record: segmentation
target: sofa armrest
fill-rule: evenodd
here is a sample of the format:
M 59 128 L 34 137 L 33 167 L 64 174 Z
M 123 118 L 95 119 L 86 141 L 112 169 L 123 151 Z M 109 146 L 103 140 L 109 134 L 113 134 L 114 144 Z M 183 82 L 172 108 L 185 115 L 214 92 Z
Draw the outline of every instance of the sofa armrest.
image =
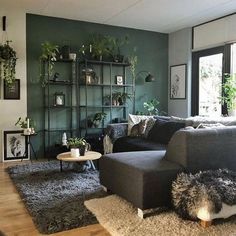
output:
M 128 130 L 128 123 L 117 123 L 113 124 L 108 124 L 108 125 L 106 129 L 106 134 L 110 139 L 112 143 L 114 143 L 116 139 L 117 139 L 121 137 L 127 136 Z

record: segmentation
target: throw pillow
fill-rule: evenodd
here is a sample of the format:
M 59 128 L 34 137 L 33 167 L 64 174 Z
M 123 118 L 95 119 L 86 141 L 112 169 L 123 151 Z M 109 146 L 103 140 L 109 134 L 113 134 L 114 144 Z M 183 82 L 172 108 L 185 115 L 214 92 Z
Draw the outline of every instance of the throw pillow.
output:
M 137 124 L 134 125 L 131 129 L 131 131 L 130 136 L 133 137 L 143 136 L 146 128 L 146 122 L 147 120 L 145 119 L 143 120 L 142 120 Z
M 150 131 L 153 127 L 156 121 L 156 119 L 151 117 L 152 118 L 148 118 L 146 122 L 146 128 L 144 133 L 144 137 L 147 138 Z
M 142 120 L 147 119 L 153 117 L 153 116 L 136 115 L 135 115 L 129 114 L 128 121 L 128 136 L 129 136 L 131 132 L 131 128 L 136 124 L 137 124 Z
M 213 128 L 220 127 L 224 127 L 226 126 L 220 123 L 210 124 L 200 123 L 197 127 L 196 129 L 203 128 Z
M 153 127 L 150 131 L 148 135 L 148 139 L 152 141 L 157 142 L 163 144 L 168 144 L 170 140 L 174 133 L 180 129 L 185 127 L 185 123 L 169 121 L 158 119 L 155 123 Z

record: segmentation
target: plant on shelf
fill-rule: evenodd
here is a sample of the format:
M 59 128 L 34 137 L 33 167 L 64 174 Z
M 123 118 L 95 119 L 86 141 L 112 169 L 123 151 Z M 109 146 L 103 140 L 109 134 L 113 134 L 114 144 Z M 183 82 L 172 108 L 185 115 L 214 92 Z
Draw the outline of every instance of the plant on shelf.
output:
M 5 80 L 7 86 L 11 86 L 12 84 L 15 80 L 15 76 L 16 70 L 15 72 L 17 57 L 16 58 L 16 53 L 14 50 L 9 44 L 11 41 L 6 41 L 6 43 L 2 45 L 0 45 L 0 78 Z
M 229 116 L 230 115 L 236 115 L 236 74 L 227 74 L 227 72 L 224 76 L 225 78 L 225 82 L 222 86 L 223 91 L 223 95 L 224 96 L 220 97 L 221 101 L 222 104 L 226 104 Z
M 22 130 L 23 128 L 24 134 L 28 135 L 36 133 L 35 132 L 35 130 L 36 126 L 34 120 L 27 117 L 24 119 L 21 117 L 19 117 L 15 124 L 15 126 L 17 126 L 21 128 Z
M 108 47 L 109 53 L 112 57 L 114 62 L 122 62 L 124 61 L 124 57 L 125 56 L 121 55 L 121 47 L 129 43 L 129 41 L 128 36 L 125 36 L 123 40 L 123 38 L 116 38 L 111 36 L 107 36 L 108 42 Z
M 124 105 L 126 103 L 127 99 L 131 99 L 133 97 L 132 94 L 130 94 L 125 92 L 121 93 L 123 92 L 115 92 L 113 93 L 112 94 L 112 104 L 113 106 L 117 106 Z M 110 95 L 107 95 L 105 98 L 106 104 L 108 104 L 109 106 L 110 102 Z
M 56 57 L 59 51 L 58 46 L 47 41 L 41 44 L 42 48 L 42 52 L 39 58 L 40 66 L 40 80 L 43 88 L 45 86 L 48 81 L 49 77 L 52 76 L 53 72 L 54 65 L 56 60 Z M 46 68 L 45 62 L 47 62 L 47 66 Z
M 148 101 L 143 103 L 144 108 L 148 111 L 148 115 L 158 115 L 158 109 L 159 101 L 156 99 L 152 99 Z
M 93 118 L 92 122 L 94 127 L 96 128 L 99 127 L 100 123 L 106 118 L 107 114 L 103 112 L 99 112 L 101 113 L 96 113 Z

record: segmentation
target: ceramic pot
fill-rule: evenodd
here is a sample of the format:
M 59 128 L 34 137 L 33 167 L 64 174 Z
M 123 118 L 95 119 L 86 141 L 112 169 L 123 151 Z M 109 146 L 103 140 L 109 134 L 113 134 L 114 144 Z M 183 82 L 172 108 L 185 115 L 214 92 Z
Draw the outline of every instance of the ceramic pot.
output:
M 71 148 L 71 156 L 76 158 L 80 156 L 80 149 L 78 148 Z

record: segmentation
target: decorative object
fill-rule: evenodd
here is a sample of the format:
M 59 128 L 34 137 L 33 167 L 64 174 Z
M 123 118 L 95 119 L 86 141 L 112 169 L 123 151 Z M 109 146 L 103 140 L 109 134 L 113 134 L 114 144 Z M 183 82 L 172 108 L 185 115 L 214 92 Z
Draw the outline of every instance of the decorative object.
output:
M 31 135 L 35 133 L 35 126 L 36 126 L 34 121 L 32 121 L 34 120 L 27 117 L 24 119 L 23 120 L 20 116 L 15 124 L 15 126 L 18 126 L 23 129 L 24 136 L 25 135 Z
M 76 169 L 79 163 L 75 163 L 65 166 L 63 172 L 59 172 L 59 161 L 51 161 L 49 162 L 33 163 L 29 165 L 20 165 L 8 168 L 8 172 L 20 195 L 23 200 L 28 211 L 29 211 L 35 225 L 41 234 L 49 234 L 98 223 L 94 215 L 84 207 L 84 200 L 104 196 L 104 192 L 102 192 L 97 171 L 89 171 L 81 173 L 76 172 Z
M 4 131 L 4 161 L 12 160 L 27 159 L 26 150 L 27 145 L 26 144 L 26 140 L 24 136 L 22 136 L 22 131 L 18 131 L 16 130 L 14 131 Z
M 182 173 L 178 175 L 177 179 L 173 182 L 172 187 L 172 194 L 173 204 L 177 213 L 184 219 L 195 220 L 199 219 L 205 221 L 209 222 L 215 218 L 222 218 L 222 212 L 225 204 L 230 207 L 232 210 L 228 209 L 227 212 L 224 212 L 224 218 L 230 217 L 231 215 L 236 214 L 236 207 L 234 212 L 233 209 L 236 205 L 236 172 L 225 169 L 223 170 L 219 169 L 215 170 L 202 171 L 195 174 L 190 174 Z
M 117 75 L 116 78 L 116 84 L 119 85 L 123 85 L 123 76 L 119 75 Z
M 154 76 L 149 72 L 147 71 L 140 71 L 136 74 L 135 78 L 136 80 L 140 78 L 141 74 L 145 74 L 145 82 L 154 82 L 155 80 Z
M 185 64 L 181 64 L 179 65 L 175 65 L 170 67 L 170 99 L 186 99 L 186 81 L 187 65 Z
M 207 229 L 205 229 L 199 226 L 198 222 L 185 221 L 179 218 L 173 211 L 159 208 L 147 218 L 143 220 L 137 217 L 137 209 L 135 208 L 129 203 L 116 195 L 110 195 L 104 198 L 94 199 L 85 201 L 85 205 L 97 218 L 99 222 L 111 235 L 134 236 L 148 235 L 169 236 L 175 236 L 179 235 L 183 236 L 196 235 L 216 235 L 223 236 L 232 235 L 232 232 L 236 232 L 236 217 L 232 217 L 226 221 L 220 219 L 217 224 Z
M 19 100 L 20 98 L 20 79 L 15 79 L 10 85 L 5 79 L 4 82 L 4 99 L 15 100 Z
M 15 72 L 17 58 L 16 55 L 16 51 L 15 53 L 14 49 L 8 44 L 13 41 L 11 41 L 7 40 L 5 44 L 1 45 L 0 46 L 0 78 L 4 80 L 5 81 L 7 86 L 8 86 L 12 85 L 15 80 L 15 76 L 16 70 Z
M 228 73 L 224 74 L 225 82 L 222 86 L 223 91 L 223 95 L 221 98 L 221 102 L 222 104 L 226 104 L 229 117 L 230 116 L 236 116 L 236 74 L 226 74 Z
M 96 128 L 98 128 L 102 121 L 106 118 L 107 114 L 103 112 L 99 112 L 101 113 L 97 113 L 94 115 L 93 122 L 93 126 Z
M 42 48 L 42 52 L 39 58 L 40 68 L 40 76 L 39 76 L 41 83 L 42 87 L 45 87 L 46 83 L 48 83 L 49 80 L 52 75 L 55 62 L 57 60 L 56 58 L 59 51 L 58 48 L 58 46 L 47 41 L 41 44 Z
M 67 136 L 65 131 L 62 136 L 62 144 L 63 146 L 67 146 Z
M 76 61 L 76 53 L 69 53 L 69 59 L 75 61 Z
M 62 92 L 56 92 L 54 95 L 54 106 L 65 106 L 65 94 Z

